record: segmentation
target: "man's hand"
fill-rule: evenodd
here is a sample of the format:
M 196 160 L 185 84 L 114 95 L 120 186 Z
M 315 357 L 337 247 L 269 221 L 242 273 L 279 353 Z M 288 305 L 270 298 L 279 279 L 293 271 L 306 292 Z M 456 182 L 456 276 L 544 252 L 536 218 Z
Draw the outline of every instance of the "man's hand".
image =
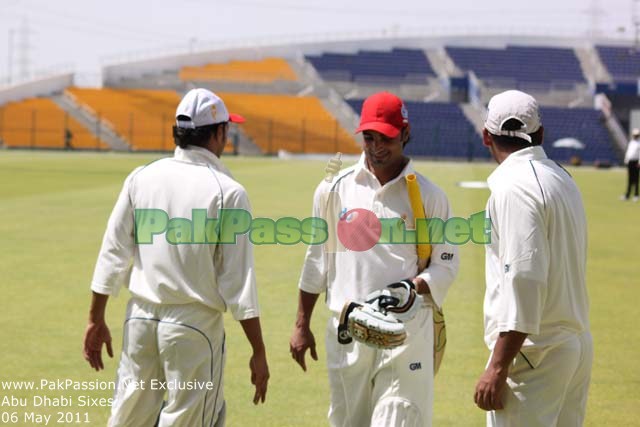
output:
M 85 360 L 97 371 L 104 369 L 101 352 L 103 344 L 106 344 L 107 352 L 110 358 L 113 358 L 112 341 L 109 329 L 104 321 L 99 322 L 89 322 L 89 323 L 85 331 L 83 352 Z
M 264 403 L 266 397 L 268 381 L 270 376 L 265 353 L 263 350 L 258 352 L 254 352 L 250 360 L 249 365 L 251 373 L 251 382 L 255 387 L 255 392 L 253 402 L 256 406 L 260 402 Z
M 486 411 L 503 409 L 502 395 L 505 388 L 508 370 L 489 366 L 485 371 L 478 381 L 474 397 L 474 401 L 478 407 Z
M 255 387 L 255 391 L 253 403 L 257 404 L 261 401 L 264 403 L 266 397 L 268 378 L 269 380 L 269 371 L 267 363 L 265 346 L 263 341 L 259 317 L 255 317 L 239 321 L 246 336 L 252 347 L 253 354 L 249 362 L 249 366 L 251 373 L 251 382 Z
M 317 361 L 318 359 L 316 351 L 315 339 L 313 334 L 308 326 L 300 326 L 296 325 L 290 340 L 290 350 L 292 357 L 301 367 L 306 372 L 305 354 L 306 350 L 310 348 L 310 353 L 312 358 Z
M 478 407 L 484 410 L 499 410 L 504 408 L 502 399 L 510 365 L 520 350 L 528 334 L 518 331 L 512 330 L 507 332 L 500 332 L 499 336 L 494 347 L 488 367 L 478 381 L 474 396 L 474 401 Z

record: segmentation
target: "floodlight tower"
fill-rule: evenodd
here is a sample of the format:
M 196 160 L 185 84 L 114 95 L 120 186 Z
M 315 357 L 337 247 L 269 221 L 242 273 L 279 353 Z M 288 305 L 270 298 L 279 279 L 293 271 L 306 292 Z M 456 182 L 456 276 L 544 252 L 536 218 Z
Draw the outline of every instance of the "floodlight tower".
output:
M 12 80 L 13 70 L 13 59 L 14 53 L 13 55 L 14 45 L 14 39 L 15 29 L 9 29 L 8 34 L 8 54 L 7 61 L 8 59 L 7 66 L 7 84 L 11 84 Z
M 29 38 L 31 33 L 26 16 L 22 21 L 21 25 L 18 30 L 17 57 L 17 62 L 19 74 L 18 73 L 20 79 L 27 79 L 30 75 L 30 67 L 31 63 L 30 56 L 30 51 L 31 47 Z
M 639 53 L 640 49 L 640 0 L 632 0 L 632 25 L 634 33 L 634 50 Z
M 600 28 L 601 16 L 607 12 L 600 7 L 600 0 L 592 0 L 589 9 L 586 11 L 589 16 L 590 25 L 588 26 L 590 27 L 588 31 L 591 39 L 595 42 L 601 34 Z

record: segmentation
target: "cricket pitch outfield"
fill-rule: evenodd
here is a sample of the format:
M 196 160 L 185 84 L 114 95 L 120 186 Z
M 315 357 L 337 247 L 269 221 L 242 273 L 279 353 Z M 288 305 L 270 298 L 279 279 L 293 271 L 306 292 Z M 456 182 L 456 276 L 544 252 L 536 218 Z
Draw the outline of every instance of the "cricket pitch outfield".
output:
M 49 425 L 106 425 L 118 357 L 106 360 L 106 370 L 96 374 L 83 359 L 81 351 L 90 295 L 89 284 L 109 213 L 126 176 L 133 168 L 162 156 L 155 154 L 106 154 L 0 150 L 0 277 L 2 293 L 0 312 L 2 348 L 0 355 L 0 416 L 7 417 L 6 425 L 36 425 L 49 417 Z M 626 179 L 623 169 L 599 170 L 587 167 L 570 169 L 583 193 L 589 226 L 588 284 L 591 302 L 591 321 L 596 351 L 586 424 L 590 426 L 632 426 L 640 416 L 640 371 L 637 367 L 640 350 L 640 329 L 633 327 L 640 295 L 640 203 L 617 201 Z M 238 324 L 226 315 L 228 350 L 225 377 L 228 422 L 229 426 L 327 426 L 328 390 L 324 360 L 324 330 L 328 311 L 319 303 L 312 324 L 318 346 L 319 362 L 308 362 L 308 372 L 304 373 L 290 357 L 288 342 L 296 312 L 298 280 L 306 244 L 255 246 L 255 253 L 261 315 L 271 373 L 266 405 L 253 407 L 248 365 L 250 350 Z M 435 383 L 434 426 L 484 426 L 484 413 L 473 405 L 473 390 L 488 356 L 482 336 L 482 305 L 484 286 L 484 246 L 470 243 L 460 247 L 461 269 L 445 303 L 448 342 L 447 353 Z M 222 159 L 248 191 L 255 216 L 274 218 L 286 217 L 305 218 L 310 215 L 313 191 L 324 175 L 325 162 L 229 157 Z M 484 209 L 489 190 L 459 188 L 457 181 L 484 181 L 493 169 L 493 164 L 417 162 L 415 167 L 447 192 L 455 215 L 466 218 Z M 109 301 L 107 316 L 117 354 L 121 350 L 122 326 L 127 293 Z M 77 388 L 58 386 L 67 382 L 86 384 Z

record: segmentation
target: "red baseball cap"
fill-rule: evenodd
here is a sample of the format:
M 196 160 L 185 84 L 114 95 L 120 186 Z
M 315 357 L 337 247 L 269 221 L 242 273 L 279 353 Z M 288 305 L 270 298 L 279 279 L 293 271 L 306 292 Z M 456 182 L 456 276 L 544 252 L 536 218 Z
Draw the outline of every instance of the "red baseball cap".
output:
M 376 131 L 390 138 L 396 138 L 401 130 L 408 125 L 408 113 L 401 99 L 392 93 L 386 92 L 381 92 L 369 96 L 363 103 L 361 114 L 360 124 L 355 133 L 370 130 Z

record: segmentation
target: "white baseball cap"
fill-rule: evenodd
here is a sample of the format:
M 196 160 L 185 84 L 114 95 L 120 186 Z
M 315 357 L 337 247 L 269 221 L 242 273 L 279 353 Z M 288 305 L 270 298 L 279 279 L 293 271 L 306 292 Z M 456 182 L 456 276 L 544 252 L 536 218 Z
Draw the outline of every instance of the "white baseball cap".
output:
M 639 136 L 640 136 L 640 129 L 636 128 L 635 127 L 632 131 L 632 135 L 636 137 Z
M 537 101 L 531 96 L 523 92 L 515 90 L 509 90 L 496 95 L 491 98 L 488 107 L 487 116 L 484 126 L 492 135 L 516 137 L 532 142 L 530 135 L 538 131 L 541 126 L 541 120 Z M 522 127 L 517 130 L 504 130 L 503 125 L 511 119 L 515 119 L 522 123 Z
M 191 89 L 183 98 L 176 109 L 176 123 L 177 127 L 194 129 L 194 128 L 226 122 L 242 123 L 246 120 L 242 116 L 235 114 L 230 114 L 221 98 L 209 90 L 201 88 Z

